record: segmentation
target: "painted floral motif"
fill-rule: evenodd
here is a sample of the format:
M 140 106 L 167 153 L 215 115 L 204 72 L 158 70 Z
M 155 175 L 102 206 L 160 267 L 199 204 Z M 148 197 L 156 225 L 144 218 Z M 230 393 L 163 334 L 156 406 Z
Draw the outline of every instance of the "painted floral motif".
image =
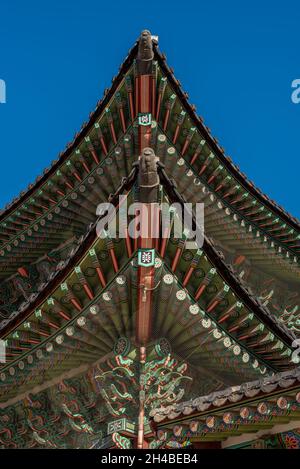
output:
M 284 439 L 285 445 L 287 449 L 299 449 L 300 447 L 300 436 L 292 432 L 288 432 L 285 436 L 284 434 Z

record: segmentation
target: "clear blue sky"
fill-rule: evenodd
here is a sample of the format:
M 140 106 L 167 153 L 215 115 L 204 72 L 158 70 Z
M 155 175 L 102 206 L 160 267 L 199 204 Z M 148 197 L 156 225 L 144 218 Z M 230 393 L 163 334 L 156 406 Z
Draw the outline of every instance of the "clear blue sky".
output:
M 186 1 L 170 1 L 142 0 L 138 1 L 54 0 L 35 1 L 0 0 L 0 78 L 5 80 L 7 87 L 7 104 L 0 104 L 0 207 L 12 199 L 42 172 L 72 138 L 111 82 L 125 56 L 142 29 L 150 29 L 152 33 L 159 35 L 160 46 L 198 111 L 226 151 L 255 184 L 294 215 L 300 217 L 299 196 L 300 150 L 300 106 L 291 102 L 291 81 L 300 77 L 299 29 L 300 25 L 300 3 L 295 1 Z

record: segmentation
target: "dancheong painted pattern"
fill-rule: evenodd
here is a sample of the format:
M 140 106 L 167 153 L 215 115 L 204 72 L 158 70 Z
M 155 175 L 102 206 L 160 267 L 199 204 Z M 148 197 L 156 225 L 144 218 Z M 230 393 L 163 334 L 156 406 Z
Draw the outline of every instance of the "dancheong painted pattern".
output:
M 73 140 L 45 172 L 0 213 L 0 336 L 6 352 L 5 363 L 0 363 L 0 448 L 142 448 L 299 447 L 300 399 L 298 336 L 300 329 L 300 223 L 257 189 L 224 152 L 196 112 L 158 47 L 157 38 L 144 30 L 126 58 L 112 84 Z M 180 236 L 175 229 L 181 209 L 188 203 L 204 203 L 204 242 L 187 241 L 186 230 Z M 110 202 L 117 228 L 115 236 L 106 228 L 99 237 L 96 229 L 104 214 L 96 208 L 104 202 Z M 123 227 L 120 222 L 121 194 L 128 204 L 143 203 L 138 224 L 131 211 Z M 162 204 L 177 204 L 170 212 L 169 226 L 162 224 L 160 208 Z M 132 238 L 128 229 L 131 223 L 140 235 Z M 194 211 L 191 216 L 192 226 L 198 228 L 199 222 Z M 141 230 L 147 222 L 149 230 Z

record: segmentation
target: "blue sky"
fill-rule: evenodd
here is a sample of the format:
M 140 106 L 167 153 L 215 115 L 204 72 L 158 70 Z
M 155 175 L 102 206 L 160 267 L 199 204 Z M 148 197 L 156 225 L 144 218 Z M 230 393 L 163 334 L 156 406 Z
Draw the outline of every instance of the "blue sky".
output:
M 190 1 L 125 1 L 68 0 L 36 1 L 0 0 L 0 79 L 5 80 L 7 88 L 7 104 L 0 104 L 0 208 L 12 199 L 41 173 L 73 137 L 117 72 L 119 66 L 142 29 L 148 29 L 159 37 L 160 49 L 166 53 L 169 65 L 173 67 L 191 101 L 226 151 L 255 184 L 294 215 L 300 217 L 299 195 L 300 151 L 300 106 L 291 102 L 291 82 L 300 77 L 299 38 L 300 3 L 295 1 Z

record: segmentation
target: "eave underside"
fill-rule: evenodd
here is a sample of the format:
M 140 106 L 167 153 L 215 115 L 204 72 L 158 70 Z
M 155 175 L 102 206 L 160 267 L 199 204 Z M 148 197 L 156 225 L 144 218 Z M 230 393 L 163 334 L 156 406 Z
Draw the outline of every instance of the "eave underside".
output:
M 138 349 L 143 341 L 154 350 L 162 339 L 170 345 L 179 367 L 188 365 L 193 382 L 185 388 L 187 398 L 210 392 L 294 367 L 292 356 L 292 342 L 295 336 L 284 324 L 295 330 L 299 297 L 299 224 L 260 193 L 225 157 L 216 142 L 193 112 L 175 79 L 156 48 L 153 60 L 144 63 L 135 46 L 123 64 L 118 76 L 91 118 L 58 162 L 25 194 L 2 214 L 0 263 L 2 267 L 0 336 L 6 340 L 8 363 L 1 365 L 0 405 L 2 420 L 7 421 L 5 412 L 22 413 L 21 434 L 28 433 L 27 408 L 31 403 L 33 391 L 46 419 L 50 414 L 53 422 L 60 421 L 62 434 L 70 432 L 69 423 L 74 431 L 92 438 L 71 438 L 70 446 L 78 444 L 89 447 L 107 422 L 107 415 L 97 415 L 95 421 L 83 407 L 97 408 L 97 387 L 91 375 L 100 362 L 111 363 L 118 343 L 126 338 L 133 350 Z M 203 246 L 187 247 L 185 236 L 177 237 L 170 231 L 166 239 L 143 239 L 140 243 L 125 237 L 96 236 L 97 204 L 109 200 L 119 209 L 118 196 L 123 193 L 131 203 L 141 196 L 137 181 L 137 165 L 132 166 L 146 145 L 161 160 L 156 169 L 160 184 L 160 199 L 169 203 L 203 202 L 205 206 L 205 233 Z M 65 380 L 71 373 L 80 389 L 83 382 L 87 395 L 70 411 L 67 405 L 51 411 L 54 390 L 65 391 Z M 217 440 L 225 438 L 234 423 L 218 415 L 201 422 L 203 435 L 191 435 L 196 438 L 216 439 L 215 430 L 219 424 Z M 24 444 L 52 446 L 46 430 L 29 419 L 29 435 Z M 155 247 L 155 264 L 151 270 L 150 288 L 146 288 L 147 270 L 138 263 L 136 251 Z M 293 388 L 287 402 L 293 400 L 293 413 L 286 415 L 288 408 L 271 415 L 277 423 L 296 418 L 298 401 Z M 5 444 L 18 448 L 18 436 L 10 436 L 15 423 L 9 423 L 4 432 Z M 139 120 L 140 112 L 153 115 L 151 126 L 144 127 Z M 236 432 L 252 429 L 239 420 Z M 257 425 L 270 426 L 260 415 Z M 74 420 L 74 411 L 80 411 L 80 423 Z M 34 419 L 41 421 L 38 411 Z M 193 223 L 198 225 L 194 212 Z M 235 408 L 232 419 L 238 416 Z

